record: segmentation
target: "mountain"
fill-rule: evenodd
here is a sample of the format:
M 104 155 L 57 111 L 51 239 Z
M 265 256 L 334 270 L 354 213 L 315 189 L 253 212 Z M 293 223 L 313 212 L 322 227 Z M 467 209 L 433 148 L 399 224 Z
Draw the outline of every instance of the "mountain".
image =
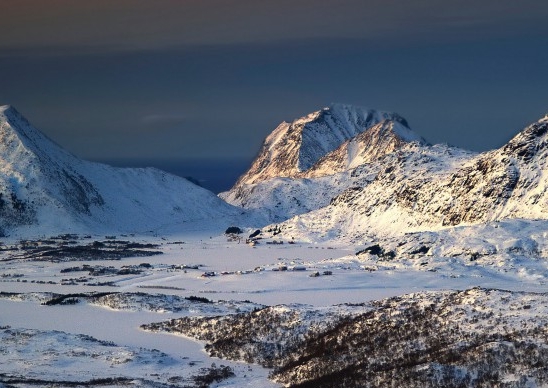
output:
M 388 153 L 402 142 L 417 141 L 423 142 L 424 140 L 409 130 L 405 119 L 394 113 L 390 113 L 340 104 L 335 104 L 295 120 L 291 123 L 283 122 L 266 138 L 258 155 L 251 167 L 238 181 L 235 186 L 255 183 L 276 177 L 303 177 L 311 169 L 318 170 L 317 164 L 322 162 L 322 158 L 338 148 L 344 143 L 380 123 L 385 123 L 374 131 L 383 133 L 384 137 L 378 137 L 379 145 L 374 142 L 368 144 L 368 138 L 364 139 L 363 146 L 367 151 L 377 147 L 376 153 L 381 153 L 384 148 Z M 360 146 L 353 143 L 345 148 L 350 158 L 360 151 Z
M 410 129 L 405 120 L 396 114 L 340 105 L 334 105 L 289 123 L 282 123 L 267 138 L 256 160 L 230 191 L 219 195 L 229 203 L 248 209 L 260 210 L 274 223 L 281 223 L 280 228 L 287 236 L 316 240 L 339 238 L 355 240 L 371 234 L 388 234 L 432 230 L 509 219 L 548 219 L 548 161 L 548 115 L 528 126 L 501 148 L 478 154 L 446 145 L 431 145 Z
M 443 185 L 444 190 L 456 200 L 451 210 L 446 212 L 446 224 L 454 225 L 464 222 L 482 222 L 506 218 L 537 218 L 544 219 L 548 218 L 548 178 L 545 173 L 548 169 L 547 157 L 548 131 L 548 117 L 546 116 L 526 127 L 505 145 L 499 149 L 482 154 L 463 167 Z
M 451 151 L 457 158 L 451 158 L 447 152 L 433 156 L 432 152 L 437 146 L 426 146 L 417 154 L 399 151 L 381 158 L 378 162 L 384 167 L 366 184 L 348 189 L 331 200 L 329 205 L 287 221 L 284 226 L 286 231 L 306 235 L 316 231 L 314 239 L 326 236 L 348 238 L 358 238 L 367 232 L 380 234 L 432 230 L 461 225 L 468 225 L 508 219 L 548 219 L 548 183 L 547 172 L 548 117 L 544 117 L 527 127 L 501 148 L 476 155 Z
M 242 211 L 225 204 L 212 193 L 193 184 L 185 179 L 174 176 L 153 168 L 115 168 L 105 165 L 81 160 L 64 150 L 31 125 L 16 109 L 10 106 L 1 106 L 0 111 L 0 231 L 4 234 L 14 231 L 24 234 L 35 234 L 62 232 L 96 232 L 112 231 L 137 232 L 152 231 L 162 228 L 183 228 L 190 222 L 210 222 L 215 219 L 237 215 Z
M 236 183 L 230 191 L 220 194 L 221 198 L 234 205 L 266 212 L 271 222 L 279 222 L 292 216 L 305 213 L 328 204 L 331 198 L 348 188 L 364 184 L 376 174 L 379 167 L 375 162 L 386 155 L 407 147 L 421 147 L 427 145 L 426 141 L 410 129 L 405 119 L 395 113 L 390 113 L 340 104 L 335 104 L 288 123 L 282 123 L 267 137 L 257 157 L 250 168 Z
M 368 127 L 362 132 L 344 142 L 336 149 L 327 153 L 318 160 L 307 172 L 305 176 L 310 178 L 328 175 L 349 170 L 364 164 L 375 162 L 383 156 L 398 150 L 413 142 L 419 145 L 427 145 L 426 141 L 410 129 L 405 120 L 394 114 L 395 119 L 385 119 L 373 125 Z

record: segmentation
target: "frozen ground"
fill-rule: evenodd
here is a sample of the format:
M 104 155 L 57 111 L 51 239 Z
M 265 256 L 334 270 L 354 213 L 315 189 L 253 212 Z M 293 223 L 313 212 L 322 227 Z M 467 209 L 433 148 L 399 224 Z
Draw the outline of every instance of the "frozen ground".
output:
M 0 337 L 0 384 L 23 387 L 56 381 L 68 386 L 79 380 L 83 385 L 114 386 L 122 385 L 147 386 L 202 386 L 200 378 L 213 370 L 222 371 L 221 365 L 230 367 L 235 376 L 222 379 L 211 386 L 270 387 L 279 386 L 268 380 L 269 370 L 259 366 L 211 358 L 202 350 L 205 344 L 186 337 L 143 331 L 141 325 L 177 318 L 224 315 L 251 311 L 265 306 L 306 304 L 316 308 L 347 303 L 359 303 L 421 291 L 462 290 L 477 286 L 544 293 L 548 271 L 542 247 L 535 246 L 536 257 L 527 251 L 533 243 L 524 237 L 517 243 L 498 231 L 501 241 L 496 242 L 497 234 L 488 235 L 484 243 L 476 242 L 472 249 L 458 251 L 461 231 L 435 235 L 425 235 L 409 237 L 420 248 L 426 241 L 431 249 L 417 253 L 404 252 L 406 245 L 389 239 L 383 242 L 385 251 L 400 246 L 396 258 L 392 258 L 364 251 L 367 245 L 353 246 L 330 243 L 294 243 L 272 244 L 278 239 L 263 239 L 254 247 L 223 236 L 202 234 L 163 237 L 145 236 L 117 236 L 116 241 L 154 245 L 143 250 L 160 251 L 164 254 L 108 260 L 108 253 L 95 259 L 82 260 L 77 256 L 45 259 L 28 253 L 29 242 L 5 241 L 0 262 Z M 75 246 L 107 241 L 104 236 L 78 236 L 69 242 Z M 34 245 L 44 248 L 70 243 L 61 239 L 46 239 Z M 520 225 L 520 229 L 542 237 L 539 226 Z M 61 304 L 44 305 L 60 296 Z M 498 248 L 489 252 L 489 246 Z

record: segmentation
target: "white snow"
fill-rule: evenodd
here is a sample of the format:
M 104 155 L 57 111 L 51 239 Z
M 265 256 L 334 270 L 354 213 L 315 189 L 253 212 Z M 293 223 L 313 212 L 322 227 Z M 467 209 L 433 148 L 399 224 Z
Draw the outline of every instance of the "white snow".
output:
M 82 233 L 116 231 L 139 233 L 204 228 L 211 230 L 213 225 L 229 224 L 234 217 L 240 217 L 242 211 L 226 204 L 210 192 L 191 183 L 185 179 L 151 168 L 116 168 L 101 164 L 80 160 L 62 149 L 33 127 L 13 107 L 5 106 L 0 110 L 0 192 L 3 205 L 1 226 L 5 233 L 17 233 L 21 235 L 32 235 L 74 232 Z M 24 203 L 25 210 L 11 209 L 11 196 Z
M 62 306 L 41 306 L 39 302 L 48 296 L 32 297 L 29 292 L 54 292 L 63 294 L 94 291 L 135 292 L 172 295 L 205 297 L 211 300 L 244 301 L 270 305 L 302 303 L 319 307 L 347 303 L 357 303 L 426 290 L 468 289 L 475 286 L 541 292 L 545 290 L 548 273 L 548 263 L 544 258 L 528 256 L 531 250 L 544 251 L 548 226 L 546 222 L 509 221 L 485 227 L 461 227 L 436 233 L 431 232 L 408 235 L 404 245 L 396 238 L 380 241 L 388 249 L 396 249 L 399 255 L 393 260 L 380 260 L 377 256 L 365 254 L 355 255 L 364 245 L 297 242 L 293 244 L 265 244 L 270 239 L 263 239 L 254 247 L 213 234 L 177 235 L 166 237 L 134 236 L 134 241 L 158 243 L 164 255 L 124 259 L 120 261 L 52 262 L 21 260 L 0 261 L 0 291 L 24 293 L 30 297 L 9 298 L 24 301 L 0 300 L 0 326 L 8 325 L 15 329 L 39 330 L 41 341 L 56 341 L 59 352 L 48 362 L 39 359 L 40 348 L 38 344 L 23 348 L 13 344 L 7 347 L 17 353 L 18 362 L 37 363 L 41 376 L 56 377 L 59 371 L 52 366 L 62 362 L 66 376 L 76 376 L 83 367 L 87 372 L 82 377 L 95 377 L 103 367 L 100 360 L 83 358 L 76 353 L 69 355 L 68 348 L 76 347 L 73 335 L 86 334 L 101 340 L 112 341 L 119 347 L 111 349 L 119 358 L 130 353 L 129 359 L 150 354 L 139 348 L 157 349 L 167 354 L 170 360 L 169 367 L 151 361 L 137 376 L 157 370 L 165 377 L 178 371 L 179 375 L 190 376 L 200 367 L 213 363 L 232 366 L 238 376 L 223 383 L 233 386 L 275 387 L 267 378 L 268 371 L 258 367 L 221 360 L 209 359 L 201 349 L 201 344 L 182 338 L 144 332 L 137 328 L 141 324 L 190 315 L 216 314 L 223 305 L 200 306 L 176 313 L 167 310 L 156 312 L 121 304 L 119 308 L 105 308 L 83 301 L 76 305 Z M 118 287 L 97 287 L 82 285 L 61 285 L 61 279 L 76 275 L 59 272 L 64 268 L 84 264 L 120 267 L 144 262 L 153 265 L 139 276 L 110 275 L 100 280 L 108 280 Z M 131 375 L 137 367 L 133 362 L 115 365 L 112 376 Z M 429 244 L 429 254 L 415 255 L 406 253 L 423 244 Z M 0 360 L 0 370 L 15 373 L 13 363 Z M 482 252 L 486 255 L 470 262 L 470 252 Z M 54 329 L 68 334 L 67 340 L 60 340 Z M 203 272 L 212 272 L 214 276 L 202 278 Z M 292 271 L 291 267 L 303 267 L 306 271 Z M 309 277 L 315 271 L 320 273 L 320 277 Z M 7 260 L 10 251 L 1 254 Z M 49 280 L 57 284 L 43 284 Z M 237 308 L 236 302 L 227 302 Z M 190 269 L 199 264 L 199 269 Z
M 32 377 L 73 380 L 124 376 L 165 382 L 178 377 L 186 379 L 213 362 L 231 366 L 236 375 L 217 386 L 277 387 L 268 378 L 269 371 L 254 365 L 212 359 L 202 350 L 203 344 L 183 337 L 144 332 L 139 325 L 186 316 L 217 316 L 251 309 L 259 305 L 277 306 L 274 310 L 320 311 L 328 306 L 363 302 L 407 294 L 404 298 L 430 298 L 424 291 L 468 289 L 478 287 L 544 293 L 548 279 L 548 230 L 546 192 L 545 140 L 534 125 L 513 139 L 508 147 L 478 155 L 443 145 L 428 146 L 393 115 L 336 105 L 290 123 L 282 123 L 265 142 L 265 161 L 275 160 L 278 151 L 292 151 L 288 164 L 265 169 L 265 176 L 255 171 L 224 197 L 248 210 L 233 207 L 187 181 L 153 169 L 118 169 L 78 160 L 49 141 L 9 107 L 0 108 L 1 152 L 0 187 L 22 200 L 34 201 L 35 212 L 24 218 L 15 209 L 11 214 L 14 233 L 3 241 L 5 248 L 14 248 L 19 236 L 51 235 L 60 232 L 84 232 L 99 241 L 114 230 L 133 242 L 158 244 L 163 255 L 115 260 L 49 261 L 24 258 L 26 250 L 0 250 L 0 355 L 0 374 L 14 375 L 23 371 Z M 79 296 L 77 305 L 45 306 L 39 304 L 57 295 L 95 292 L 121 292 L 120 299 L 96 301 Z M 139 273 L 92 275 L 86 271 L 66 272 L 69 267 L 86 265 L 108 267 L 137 266 L 147 263 Z M 495 312 L 507 308 L 504 295 L 476 306 L 476 292 L 467 292 L 465 314 L 472 315 L 485 308 Z M 546 309 L 534 296 L 520 296 L 520 300 L 531 297 L 532 311 L 516 311 L 512 325 L 527 325 L 527 320 Z M 479 200 L 489 197 L 489 189 L 500 188 L 509 200 L 498 207 Z M 442 207 L 468 217 L 455 224 L 446 223 L 438 211 Z M 278 223 L 264 227 L 255 247 L 242 243 L 248 235 L 268 221 Z M 241 241 L 220 234 L 230 225 L 245 227 Z M 287 177 L 312 163 L 317 165 L 316 175 Z M 476 199 L 481 204 L 478 219 L 466 201 Z M 175 302 L 175 296 L 207 298 L 213 303 L 186 300 Z M 516 184 L 508 194 L 503 183 L 519 174 Z M 467 193 L 467 179 L 476 179 L 472 194 Z M 292 138 L 287 130 L 298 128 L 301 138 Z M 394 133 L 405 142 L 394 147 Z M 351 307 L 329 307 L 347 314 Z M 91 341 L 80 333 L 114 345 Z M 298 154 L 304 141 L 308 155 Z M 367 131 L 377 131 L 375 138 L 367 138 Z M 308 138 L 312 133 L 321 134 L 319 139 Z M 369 130 L 359 132 L 354 123 Z M 530 160 L 531 149 L 539 159 Z M 378 154 L 375 145 L 386 146 Z

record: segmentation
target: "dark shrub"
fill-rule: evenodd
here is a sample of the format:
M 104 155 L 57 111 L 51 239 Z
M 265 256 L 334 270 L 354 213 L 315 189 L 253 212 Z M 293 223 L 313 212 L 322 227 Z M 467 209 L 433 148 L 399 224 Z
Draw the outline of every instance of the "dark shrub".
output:
M 225 234 L 240 234 L 244 232 L 238 227 L 234 226 L 231 226 L 226 229 Z

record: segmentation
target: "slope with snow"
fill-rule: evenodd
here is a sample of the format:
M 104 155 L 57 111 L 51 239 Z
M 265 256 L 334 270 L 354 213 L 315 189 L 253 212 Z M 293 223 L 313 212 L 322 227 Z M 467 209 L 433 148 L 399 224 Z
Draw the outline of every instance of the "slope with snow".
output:
M 538 219 L 548 219 L 548 214 L 546 150 L 548 142 L 548 119 L 546 117 L 527 127 L 504 146 L 499 149 L 477 155 L 449 147 L 423 145 L 412 149 L 405 147 L 383 156 L 371 164 L 376 166 L 376 174 L 367 180 L 347 188 L 321 208 L 296 216 L 283 224 L 281 229 L 291 235 L 311 239 L 348 238 L 353 239 L 372 234 L 382 235 L 415 231 L 435 230 L 453 226 L 474 224 L 511 218 Z
M 59 232 L 122 231 L 143 232 L 171 226 L 179 229 L 186 223 L 212 220 L 224 217 L 238 215 L 240 211 L 228 205 L 209 192 L 183 179 L 152 168 L 141 169 L 117 168 L 81 160 L 62 149 L 37 130 L 13 107 L 3 105 L 0 109 L 0 228 L 3 233 L 17 232 L 34 235 Z
M 503 380 L 518 385 L 523 375 L 530 379 L 530 387 L 543 386 L 546 370 L 536 366 L 534 354 L 543 349 L 546 302 L 544 293 L 548 279 L 548 221 L 508 221 L 387 237 L 364 245 L 290 242 L 277 235 L 275 239 L 285 244 L 271 244 L 265 233 L 254 248 L 220 235 L 132 236 L 110 240 L 71 235 L 68 247 L 64 236 L 33 241 L 5 239 L 0 255 L 0 335 L 7 339 L 0 348 L 0 384 L 23 387 L 39 380 L 43 385 L 74 386 L 80 381 L 89 386 L 100 378 L 147 387 L 192 386 L 191 378 L 213 362 L 220 368 L 227 364 L 237 375 L 221 382 L 219 386 L 279 387 L 266 379 L 268 371 L 253 365 L 208 358 L 202 347 L 217 357 L 250 361 L 276 367 L 270 376 L 283 384 L 308 383 L 320 387 L 322 376 L 329 377 L 333 369 L 360 371 L 352 377 L 358 387 L 372 374 L 380 377 L 375 386 L 385 386 L 391 377 L 377 372 L 380 364 L 395 368 L 401 378 L 414 377 L 416 386 L 437 386 L 439 375 L 449 380 L 445 386 L 477 386 L 474 374 L 480 370 L 492 385 Z M 145 245 L 164 254 L 149 256 L 116 256 L 114 245 L 125 252 L 125 246 Z M 208 344 L 139 330 L 140 325 L 153 330 L 180 332 L 200 339 Z M 82 256 L 82 247 L 103 247 L 106 256 Z M 78 254 L 44 257 L 43 252 L 70 249 Z M 466 345 L 466 355 L 449 363 L 447 357 L 462 349 L 458 344 Z M 459 291 L 476 286 L 514 290 L 510 292 L 483 290 Z M 435 346 L 437 337 L 448 343 L 440 354 Z M 460 384 L 459 371 L 471 378 L 469 385 Z M 80 333 L 94 337 L 97 341 L 81 341 Z M 324 339 L 329 338 L 329 346 L 313 347 Z M 112 345 L 104 348 L 98 341 L 112 341 Z M 407 364 L 407 357 L 419 361 L 413 365 Z M 443 371 L 436 373 L 437 365 L 443 365 Z
M 409 128 L 405 119 L 394 113 L 389 113 L 337 104 L 296 120 L 291 124 L 283 123 L 267 138 L 259 155 L 250 168 L 238 181 L 230 191 L 220 194 L 221 198 L 234 205 L 264 212 L 271 222 L 280 222 L 293 216 L 305 213 L 327 205 L 331 199 L 348 188 L 365 185 L 377 175 L 381 166 L 377 161 L 384 156 L 407 147 L 426 147 L 426 141 Z
M 383 156 L 414 142 L 420 145 L 426 145 L 426 141 L 411 130 L 403 119 L 397 120 L 385 119 L 353 137 L 343 143 L 336 149 L 326 154 L 306 173 L 306 177 L 315 177 L 329 175 L 339 172 L 346 171 L 367 163 L 373 163 Z
M 240 244 L 241 239 L 218 233 L 234 220 L 250 234 L 262 219 L 254 213 L 242 219 L 241 211 L 188 182 L 153 169 L 118 169 L 79 160 L 56 146 L 28 124 L 13 108 L 3 107 L 0 114 L 0 213 L 3 230 L 51 235 L 37 240 L 5 238 L 0 253 L 0 385 L 23 387 L 40 385 L 71 386 L 130 386 L 153 387 L 194 386 L 272 387 L 277 386 L 323 387 L 342 386 L 475 387 L 479 386 L 542 387 L 548 383 L 546 368 L 546 285 L 548 281 L 548 220 L 546 216 L 546 153 L 548 117 L 531 125 L 500 149 L 478 155 L 445 145 L 429 145 L 410 131 L 403 120 L 384 117 L 353 135 L 342 119 L 357 109 L 337 106 L 324 113 L 323 123 L 311 123 L 322 114 L 302 119 L 301 140 L 291 143 L 283 129 L 270 139 L 283 146 L 265 172 L 279 172 L 279 176 L 253 175 L 254 183 L 241 182 L 226 196 L 237 195 L 238 204 L 279 223 L 262 229 L 254 245 Z M 103 237 L 106 230 L 148 232 L 122 238 Z M 279 163 L 285 151 L 297 153 L 298 167 Z M 252 364 L 208 358 L 214 357 L 259 363 L 271 371 Z M 186 337 L 164 336 L 157 331 L 195 337 L 201 344 Z M 50 233 L 84 230 L 83 236 Z
M 545 344 L 546 326 L 546 294 L 522 293 L 488 289 L 475 288 L 463 291 L 427 292 L 415 293 L 354 306 L 332 306 L 332 316 L 320 309 L 314 313 L 301 306 L 275 306 L 249 313 L 219 317 L 198 317 L 186 318 L 145 326 L 149 329 L 180 333 L 208 341 L 206 348 L 210 354 L 224 358 L 259 362 L 275 368 L 270 377 L 286 386 L 299 387 L 383 387 L 387 386 L 410 387 L 544 387 L 548 380 L 544 361 L 548 355 Z

